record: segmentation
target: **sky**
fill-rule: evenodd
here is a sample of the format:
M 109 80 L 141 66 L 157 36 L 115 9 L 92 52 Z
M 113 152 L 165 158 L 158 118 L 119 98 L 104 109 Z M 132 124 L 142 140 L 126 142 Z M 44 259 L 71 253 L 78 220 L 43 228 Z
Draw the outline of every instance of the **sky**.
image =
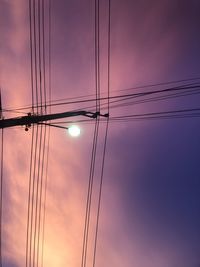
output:
M 114 123 L 109 124 L 102 193 L 96 260 L 96 267 L 189 267 L 198 267 L 200 263 L 200 168 L 199 159 L 200 145 L 199 138 L 200 134 L 199 117 L 194 118 L 149 120 Z M 200 4 L 199 0 L 155 0 L 149 1 L 111 0 L 110 63 L 110 92 L 111 96 L 122 90 L 152 84 L 200 77 L 200 51 L 199 19 Z M 86 201 L 94 128 L 94 123 L 81 123 L 81 137 L 73 139 L 67 135 L 65 130 L 52 127 L 50 134 L 46 213 L 44 233 L 43 264 L 39 261 L 39 266 L 58 267 L 74 267 L 81 266 L 81 259 Z M 51 79 L 52 101 L 95 94 L 94 1 L 84 0 L 51 0 Z M 2 261 L 4 267 L 14 267 L 25 266 L 29 171 L 30 171 L 31 139 L 33 127 L 26 133 L 23 127 L 4 129 L 3 207 L 2 218 Z M 31 105 L 31 78 L 29 24 L 29 8 L 27 0 L 0 0 L 0 81 L 3 109 L 22 107 Z M 185 97 L 118 108 L 109 110 L 111 116 L 154 112 L 179 109 L 199 108 L 199 94 Z M 88 248 L 87 267 L 92 266 L 95 224 L 103 145 L 105 132 L 105 124 L 101 123 L 99 132 L 89 239 Z M 100 4 L 100 70 L 101 93 L 104 97 L 107 90 L 107 35 L 108 1 L 102 0 Z M 53 112 L 68 111 L 79 108 L 84 110 L 88 104 L 51 107 Z M 46 36 L 47 40 L 49 29 L 47 25 L 49 1 L 45 0 Z M 4 118 L 20 116 L 19 114 L 4 111 Z M 46 40 L 46 52 L 50 48 Z M 49 62 L 47 57 L 47 71 Z

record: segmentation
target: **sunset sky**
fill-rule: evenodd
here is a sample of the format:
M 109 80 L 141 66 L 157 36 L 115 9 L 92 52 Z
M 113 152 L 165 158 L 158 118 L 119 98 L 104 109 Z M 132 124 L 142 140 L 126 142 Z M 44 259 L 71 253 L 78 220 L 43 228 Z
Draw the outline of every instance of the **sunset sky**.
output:
M 111 120 L 109 125 L 104 171 L 96 259 L 95 267 L 200 267 L 200 117 L 191 118 L 120 121 L 115 123 Z M 180 81 L 170 86 L 178 86 L 191 83 L 200 84 L 200 0 L 111 0 L 110 13 L 110 96 L 164 89 L 167 85 L 151 87 L 144 86 Z M 40 244 L 38 266 L 30 264 L 26 267 L 81 267 L 81 261 L 86 203 L 94 129 L 94 118 L 92 123 L 80 123 L 81 133 L 80 138 L 71 138 L 64 129 L 51 127 L 49 149 L 43 250 Z M 94 8 L 95 0 L 51 0 L 51 25 L 49 29 L 49 0 L 40 1 L 44 3 L 45 17 L 46 85 L 49 90 L 49 50 L 51 57 L 51 101 L 64 102 L 70 98 L 77 100 L 95 98 L 95 63 Z M 2 257 L 3 267 L 25 267 L 29 177 L 31 154 L 31 139 L 34 131 L 33 126 L 26 132 L 23 127 L 4 129 L 3 203 L 2 216 Z M 29 19 L 29 0 L 0 0 L 0 83 L 4 118 L 22 116 L 31 111 L 31 108 L 16 112 L 16 108 L 31 106 L 31 69 Z M 110 110 L 110 117 L 134 114 L 142 114 L 184 109 L 200 109 L 200 96 L 199 91 L 197 94 L 157 101 L 117 107 Z M 99 129 L 93 191 L 86 267 L 92 266 L 97 206 L 105 130 L 105 123 L 101 122 Z M 108 22 L 108 0 L 100 0 L 100 33 L 99 37 L 100 79 L 101 98 L 107 96 Z M 78 109 L 85 110 L 95 104 L 90 102 L 66 105 L 54 106 L 47 112 L 62 112 Z M 41 126 L 38 131 L 44 137 L 45 128 Z M 67 127 L 71 124 L 64 119 L 62 125 Z M 79 117 L 69 119 L 73 121 L 84 119 Z M 46 147 L 45 161 L 47 156 L 47 140 Z M 50 48 L 48 41 L 50 31 Z M 107 113 L 105 108 L 101 113 Z

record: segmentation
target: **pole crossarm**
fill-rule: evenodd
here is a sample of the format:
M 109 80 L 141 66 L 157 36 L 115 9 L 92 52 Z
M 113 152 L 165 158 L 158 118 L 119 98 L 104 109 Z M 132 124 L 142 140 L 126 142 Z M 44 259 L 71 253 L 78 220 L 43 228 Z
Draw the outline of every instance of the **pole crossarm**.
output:
M 25 126 L 29 127 L 33 124 L 34 124 L 46 121 L 59 119 L 69 117 L 80 116 L 84 116 L 92 118 L 96 118 L 99 116 L 108 117 L 108 114 L 103 115 L 98 112 L 92 113 L 94 112 L 80 111 L 72 111 L 70 112 L 57 113 L 51 114 L 39 115 L 31 114 L 31 113 L 25 116 L 6 119 L 4 119 L 0 120 L 0 129 L 17 126 L 21 126 L 25 125 Z

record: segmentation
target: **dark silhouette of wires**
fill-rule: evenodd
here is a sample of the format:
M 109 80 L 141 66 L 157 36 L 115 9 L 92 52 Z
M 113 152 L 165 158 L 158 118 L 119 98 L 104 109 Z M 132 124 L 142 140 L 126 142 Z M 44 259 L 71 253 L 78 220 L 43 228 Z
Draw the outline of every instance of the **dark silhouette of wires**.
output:
M 31 65 L 30 63 L 31 67 L 31 83 L 32 99 L 32 112 L 34 112 L 34 92 L 33 75 L 33 67 L 34 69 L 33 64 L 33 42 L 32 37 L 33 39 L 32 34 L 33 36 L 32 29 L 32 9 L 31 0 L 29 0 L 29 30 L 30 46 L 30 55 Z
M 94 241 L 93 260 L 93 267 L 95 267 L 96 259 L 97 248 L 98 236 L 99 224 L 100 212 L 102 193 L 103 184 L 104 170 L 105 160 L 107 143 L 108 133 L 109 120 L 109 116 L 108 115 L 107 120 L 105 133 L 103 149 L 103 154 L 102 161 L 100 178 L 99 191 L 98 201 L 97 208 L 96 221 L 95 234 Z M 107 112 L 109 115 L 110 107 L 110 41 L 111 35 L 110 37 L 111 19 L 111 0 L 109 0 L 108 3 L 108 47 L 107 66 L 107 89 L 108 93 L 107 108 Z
M 42 66 L 41 45 L 41 5 L 40 0 L 38 0 L 38 64 L 39 80 L 39 85 L 40 99 L 40 103 L 44 102 L 43 101 L 42 92 Z M 42 114 L 42 107 L 40 107 L 40 111 Z
M 27 234 L 28 236 L 27 241 L 27 262 L 28 266 L 39 266 L 40 239 L 41 229 L 41 213 L 42 207 L 43 185 L 44 167 L 44 163 L 46 143 L 46 126 L 36 125 L 36 134 L 34 138 L 34 133 L 32 139 L 30 172 L 29 188 L 28 211 L 28 227 Z M 34 126 L 32 130 L 34 131 Z M 29 260 L 29 265 L 28 263 Z
M 33 225 L 34 223 L 33 238 L 33 266 L 38 266 L 37 263 L 38 256 L 37 253 L 37 239 L 39 239 L 39 209 L 38 211 L 39 203 L 39 195 L 40 187 L 39 189 L 40 181 L 42 178 L 40 174 L 41 170 L 41 159 L 42 145 L 43 127 L 44 126 L 39 126 L 40 130 L 39 144 L 37 160 L 38 161 L 36 164 L 37 168 L 34 179 L 35 181 L 35 213 L 34 220 Z
M 32 266 L 33 254 L 34 240 L 33 234 L 34 236 L 34 222 L 35 212 L 34 208 L 35 194 L 35 190 L 36 184 L 35 186 L 36 172 L 37 153 L 38 149 L 38 130 L 39 132 L 38 125 L 36 127 L 36 134 L 34 142 L 33 149 L 33 156 L 31 166 L 33 166 L 32 168 L 32 172 L 30 175 L 30 177 L 31 185 L 29 185 L 31 190 L 30 197 L 30 217 L 29 222 L 30 220 L 30 226 L 29 243 L 29 256 L 28 254 L 29 261 L 29 265 L 27 266 Z
M 38 214 L 38 224 L 37 226 L 38 230 L 36 244 L 37 251 L 36 252 L 36 266 L 39 266 L 39 258 L 40 250 L 41 244 L 40 246 L 41 235 L 41 231 L 42 223 L 41 219 L 42 215 L 42 206 L 43 190 L 44 179 L 45 161 L 46 143 L 47 127 L 45 124 L 44 128 L 44 132 L 42 136 L 43 140 L 42 141 L 41 156 L 40 161 L 41 159 L 40 168 L 38 168 L 39 175 L 38 180 L 38 199 L 38 204 L 37 208 Z
M 98 140 L 99 126 L 99 118 L 96 118 L 95 122 L 95 126 L 93 140 L 92 151 L 90 167 L 89 177 L 88 188 L 86 204 L 85 220 L 84 224 L 83 243 L 82 251 L 81 264 L 82 267 L 86 267 L 87 261 L 87 255 L 88 243 L 89 235 L 90 223 L 91 209 L 92 201 L 93 185 L 95 168 L 96 158 Z M 96 96 L 95 100 L 96 104 L 96 111 L 100 111 L 100 78 L 99 45 L 99 0 L 95 0 L 94 11 L 95 15 L 94 30 L 94 35 L 95 57 L 95 82 Z
M 44 244 L 45 230 L 46 212 L 46 206 L 47 192 L 48 174 L 49 157 L 49 153 L 50 135 L 50 127 L 48 127 L 47 138 L 47 146 L 46 159 L 44 165 L 45 167 L 46 165 L 45 173 L 44 190 L 43 199 L 43 203 L 42 220 L 42 228 L 41 233 L 42 231 L 41 251 L 41 267 L 43 267 L 43 263 L 44 249 Z
M 37 46 L 37 39 L 36 39 L 37 37 L 36 26 L 37 28 L 36 23 L 37 23 L 36 20 L 36 5 L 35 0 L 33 0 L 33 37 L 34 53 L 34 62 L 35 80 L 36 102 L 36 109 L 38 114 L 39 109 L 38 105 L 39 101 L 39 97 L 38 94 L 39 96 L 38 87 L 38 72 L 37 68 L 38 62 L 37 55 L 38 51 Z
M 154 112 L 145 113 L 135 114 L 131 114 L 120 116 L 116 116 L 111 118 L 111 120 L 115 121 L 130 120 L 141 120 L 145 119 L 146 120 L 154 119 L 169 118 L 167 119 L 174 118 L 182 118 L 195 117 L 199 117 L 200 115 L 200 108 L 191 108 L 189 109 L 185 109 L 173 110 Z
M 31 148 L 30 166 L 29 177 L 29 183 L 28 200 L 28 210 L 27 227 L 27 233 L 26 240 L 27 238 L 26 247 L 26 267 L 30 266 L 30 264 L 28 264 L 30 258 L 31 252 L 31 245 L 32 229 L 32 225 L 31 207 L 32 188 L 33 181 L 32 180 L 32 178 L 33 162 L 34 158 L 33 154 L 34 146 L 34 133 L 35 133 L 34 129 L 35 129 L 33 125 L 32 135 Z
M 94 243 L 93 260 L 93 267 L 95 266 L 96 260 L 97 247 L 98 235 L 99 226 L 100 210 L 101 206 L 102 190 L 103 184 L 104 172 L 105 160 L 107 144 L 108 133 L 109 119 L 108 117 L 106 123 L 106 128 L 104 141 L 103 150 L 103 154 L 101 170 L 100 180 L 99 191 L 98 201 L 97 208 L 96 222 L 95 237 Z
M 43 246 L 44 242 L 40 240 L 43 239 L 43 228 L 44 224 L 42 220 L 43 216 L 42 215 L 42 205 L 46 188 L 47 178 L 44 179 L 46 168 L 45 166 L 46 162 L 47 139 L 49 146 L 49 137 L 47 138 L 47 130 L 45 125 L 38 125 L 36 126 L 32 125 L 32 130 L 31 153 L 30 164 L 28 198 L 28 209 L 26 241 L 26 267 L 38 267 L 40 264 L 40 249 L 43 254 Z M 46 39 L 45 32 L 45 7 L 44 0 L 29 0 L 29 12 L 30 34 L 31 65 L 31 76 L 32 98 L 32 112 L 36 109 L 37 114 L 40 107 L 40 113 L 47 113 L 46 106 L 47 97 L 46 88 L 46 63 L 45 40 Z M 39 101 L 41 104 L 44 100 L 44 106 L 40 105 Z M 49 30 L 50 32 L 50 25 Z
M 42 228 L 41 233 L 42 231 L 41 252 L 41 266 L 43 266 L 44 246 L 45 228 L 46 208 L 46 202 L 47 196 L 46 198 L 47 192 L 48 174 L 49 154 L 50 134 L 50 127 L 48 127 L 47 135 L 47 142 L 46 155 L 46 159 L 44 164 L 45 168 L 45 176 L 44 187 L 43 202 L 42 221 Z M 51 103 L 51 0 L 49 0 L 48 13 L 48 50 L 49 48 L 48 59 L 49 64 L 48 67 L 48 92 L 49 90 L 48 99 L 49 103 Z M 45 92 L 45 103 L 47 100 L 47 94 L 46 83 L 44 84 Z M 51 112 L 51 108 L 50 106 L 48 110 L 50 114 Z M 47 108 L 45 105 L 45 110 L 47 113 Z M 44 81 L 46 81 L 46 76 L 45 74 Z M 44 73 L 46 73 L 46 72 L 44 68 Z
M 92 152 L 90 168 L 89 179 L 87 196 L 86 207 L 86 211 L 84 227 L 83 247 L 82 251 L 82 255 L 81 266 L 83 266 L 85 267 L 87 262 L 87 250 L 89 233 L 90 221 L 91 206 L 93 187 L 94 175 L 96 158 L 97 144 L 98 135 L 99 127 L 99 121 L 100 120 L 96 119 L 93 140 Z
M 109 100 L 116 99 L 126 99 L 132 97 L 130 98 L 142 97 L 151 95 L 155 94 L 164 93 L 172 91 L 178 91 L 192 89 L 200 89 L 200 86 L 198 85 L 190 85 L 192 86 L 187 86 L 173 87 L 157 90 L 151 91 L 147 92 L 149 91 L 138 92 L 136 93 L 117 95 L 111 96 L 110 95 Z M 101 97 L 98 99 L 94 98 L 90 99 L 73 101 L 56 103 L 51 104 L 51 107 L 68 105 L 75 104 L 80 104 L 92 102 L 101 101 L 107 101 L 108 99 L 108 97 Z M 49 104 L 46 105 L 49 106 Z
M 42 43 L 43 59 L 42 57 L 43 65 L 43 81 L 44 95 L 45 111 L 47 111 L 46 108 L 47 97 L 46 82 L 46 60 L 45 43 L 45 11 L 44 0 L 42 0 Z
M 31 152 L 30 161 L 29 179 L 28 200 L 28 209 L 27 222 L 26 245 L 26 267 L 31 266 L 32 250 L 32 243 L 33 221 L 33 208 L 34 198 L 33 200 L 34 194 L 33 196 L 34 188 L 34 175 L 36 166 L 35 166 L 37 146 L 38 132 L 38 126 L 36 132 L 36 137 L 35 134 L 35 129 L 33 125 L 32 130 Z M 31 76 L 32 98 L 32 112 L 34 112 L 34 105 L 35 107 L 34 98 L 34 89 L 36 92 L 36 108 L 38 113 L 38 100 L 37 77 L 37 61 L 36 36 L 36 6 L 35 1 L 29 0 L 29 19 L 30 35 L 31 69 Z
M 159 90 L 143 91 L 136 92 L 127 94 L 114 95 L 110 96 L 109 100 L 120 98 L 118 99 L 123 98 L 140 96 L 144 96 L 150 94 L 156 93 L 160 93 L 164 92 L 168 90 L 171 91 L 175 91 L 182 90 L 199 88 L 200 84 L 196 82 L 190 83 L 185 83 L 185 82 L 193 80 L 195 81 L 200 80 L 200 78 L 196 78 L 192 79 L 188 79 L 178 80 L 173 82 L 169 82 L 153 84 L 141 86 L 139 86 L 131 88 L 112 91 L 113 92 L 120 92 L 129 90 L 144 89 L 150 88 L 153 87 L 157 87 L 161 88 Z M 64 105 L 79 104 L 84 103 L 95 102 L 97 98 L 87 98 L 95 95 L 90 94 L 92 95 L 89 95 L 77 97 L 67 99 L 63 99 L 51 101 L 51 103 L 47 102 L 47 107 L 66 106 Z M 5 112 L 29 110 L 32 108 L 29 105 L 25 107 L 13 108 L 4 108 L 3 111 Z M 168 87 L 163 89 L 162 87 L 167 85 L 172 84 L 180 83 L 180 81 L 185 81 L 179 85 L 173 86 Z M 102 97 L 98 100 L 103 101 L 107 101 L 109 97 L 105 96 L 107 97 Z M 43 103 L 39 103 L 40 106 L 44 107 L 46 105 Z M 82 98 L 86 98 L 88 99 L 81 100 L 79 99 Z M 70 100 L 74 100 L 75 101 L 70 101 Z
M 109 122 L 112 123 L 117 123 L 138 121 L 142 120 L 159 119 L 165 118 L 169 119 L 178 118 L 196 118 L 200 117 L 200 108 L 196 107 L 198 108 L 183 109 L 175 110 L 171 110 L 145 113 L 131 114 L 126 114 L 118 116 L 109 116 Z M 94 124 L 94 120 L 85 119 L 83 120 L 74 120 L 66 121 L 54 122 L 55 125 L 65 124 L 79 123 Z M 102 118 L 100 123 L 106 123 L 107 119 Z
M 112 105 L 112 108 L 116 108 L 128 106 L 134 106 L 138 104 L 143 104 L 145 103 L 156 102 L 170 99 L 174 99 L 179 97 L 190 96 L 200 94 L 200 88 L 195 88 L 197 89 L 190 89 L 183 92 L 182 91 L 174 93 L 172 93 L 164 95 L 157 96 L 149 98 L 142 99 L 140 100 L 136 100 L 128 102 L 124 101 L 126 100 L 130 100 L 136 98 L 134 97 L 129 97 L 125 99 L 123 99 L 123 101 L 120 100 L 112 101 L 112 104 L 115 103 L 120 102 L 125 102 L 117 105 Z
M 108 99 L 107 101 L 108 109 L 107 113 L 109 114 L 110 110 L 110 73 L 111 57 L 111 0 L 109 0 L 108 3 L 108 38 L 107 36 L 108 40 L 108 45 L 107 43 L 108 48 L 107 65 L 107 83 Z

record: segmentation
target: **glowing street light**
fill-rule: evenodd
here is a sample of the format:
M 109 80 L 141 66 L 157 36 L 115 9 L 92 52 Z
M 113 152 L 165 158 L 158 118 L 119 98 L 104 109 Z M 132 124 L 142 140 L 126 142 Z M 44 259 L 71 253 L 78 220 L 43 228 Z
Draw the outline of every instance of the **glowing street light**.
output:
M 68 128 L 68 133 L 73 137 L 78 137 L 80 134 L 80 129 L 77 125 L 73 125 Z

